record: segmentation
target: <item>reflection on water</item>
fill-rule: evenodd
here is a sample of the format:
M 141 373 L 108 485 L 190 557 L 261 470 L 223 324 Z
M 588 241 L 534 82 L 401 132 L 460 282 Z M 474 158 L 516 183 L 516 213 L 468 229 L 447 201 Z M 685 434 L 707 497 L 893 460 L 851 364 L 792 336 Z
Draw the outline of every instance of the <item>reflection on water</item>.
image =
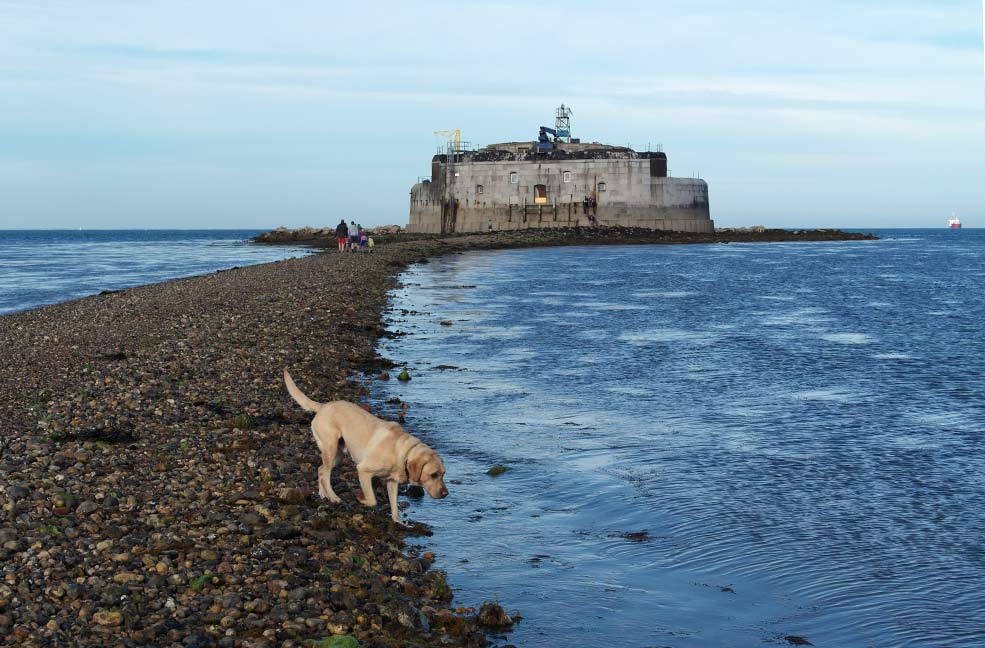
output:
M 817 646 L 985 646 L 985 457 L 983 393 L 985 303 L 976 277 L 983 273 L 982 232 L 960 232 L 908 232 L 906 239 L 845 243 L 573 248 L 476 253 L 451 257 L 409 270 L 405 282 L 420 284 L 395 292 L 390 327 L 412 334 L 385 342 L 383 353 L 409 365 L 414 381 L 377 387 L 377 406 L 394 394 L 409 402 L 408 428 L 442 450 L 452 482 L 448 500 L 415 502 L 408 514 L 434 526 L 433 546 L 464 604 L 497 597 L 525 618 L 506 641 L 523 646 L 595 645 L 701 647 L 788 645 L 787 636 L 805 637 Z M 947 302 L 947 322 L 926 305 Z M 499 462 L 510 470 L 495 478 L 484 473 Z

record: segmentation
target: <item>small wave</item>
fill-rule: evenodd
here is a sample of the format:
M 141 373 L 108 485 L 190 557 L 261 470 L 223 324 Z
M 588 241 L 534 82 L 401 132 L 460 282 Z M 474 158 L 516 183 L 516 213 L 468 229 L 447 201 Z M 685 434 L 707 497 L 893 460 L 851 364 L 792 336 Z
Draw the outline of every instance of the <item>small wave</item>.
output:
M 849 402 L 854 400 L 853 396 L 842 390 L 835 388 L 830 388 L 826 389 L 822 388 L 821 389 L 807 390 L 793 393 L 789 396 L 797 400 L 808 401 L 835 402 Z
M 476 327 L 470 330 L 466 329 L 470 337 L 477 339 L 511 339 L 520 338 L 527 334 L 531 327 L 527 326 L 501 327 L 490 327 L 484 326 L 482 327 Z
M 870 356 L 875 359 L 886 360 L 911 360 L 913 356 L 903 353 L 878 353 Z
M 838 344 L 853 345 L 861 345 L 873 343 L 874 338 L 868 334 L 860 333 L 833 333 L 821 335 L 821 339 Z
M 634 297 L 643 298 L 666 298 L 670 299 L 679 298 L 683 298 L 695 295 L 697 293 L 690 291 L 641 291 L 641 292 L 632 293 Z
M 763 321 L 766 326 L 810 325 L 823 324 L 832 321 L 830 317 L 825 317 L 826 310 L 819 308 L 809 307 L 794 310 L 789 312 L 766 316 Z
M 647 396 L 652 395 L 652 391 L 647 389 L 628 387 L 606 387 L 605 391 L 612 393 L 630 396 Z
M 624 333 L 617 338 L 633 345 L 642 346 L 652 343 L 667 343 L 672 342 L 701 345 L 712 344 L 718 338 L 714 334 L 676 329 L 656 329 L 648 331 L 635 333 Z
M 606 302 L 581 302 L 574 305 L 576 307 L 584 308 L 603 311 L 617 311 L 640 310 L 645 310 L 648 308 L 642 305 L 626 304 L 618 304 Z

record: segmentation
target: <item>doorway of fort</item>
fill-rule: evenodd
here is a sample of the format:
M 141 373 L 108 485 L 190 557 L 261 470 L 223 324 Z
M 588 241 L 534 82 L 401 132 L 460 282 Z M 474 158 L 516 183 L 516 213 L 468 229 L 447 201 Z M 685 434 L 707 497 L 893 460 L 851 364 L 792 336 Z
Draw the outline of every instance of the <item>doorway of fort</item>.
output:
M 535 204 L 545 204 L 548 202 L 547 197 L 547 189 L 546 185 L 542 184 L 538 184 L 534 186 L 535 197 L 534 200 Z

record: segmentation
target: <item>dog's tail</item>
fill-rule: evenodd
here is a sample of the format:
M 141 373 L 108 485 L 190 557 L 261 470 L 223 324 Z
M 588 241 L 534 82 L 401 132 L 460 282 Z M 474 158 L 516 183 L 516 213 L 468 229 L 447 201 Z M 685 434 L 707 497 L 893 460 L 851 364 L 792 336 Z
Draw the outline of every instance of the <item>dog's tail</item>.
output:
M 284 372 L 284 380 L 288 391 L 292 398 L 305 410 L 311 412 L 316 412 L 320 410 L 323 404 L 310 399 L 297 387 L 287 369 L 285 367 Z

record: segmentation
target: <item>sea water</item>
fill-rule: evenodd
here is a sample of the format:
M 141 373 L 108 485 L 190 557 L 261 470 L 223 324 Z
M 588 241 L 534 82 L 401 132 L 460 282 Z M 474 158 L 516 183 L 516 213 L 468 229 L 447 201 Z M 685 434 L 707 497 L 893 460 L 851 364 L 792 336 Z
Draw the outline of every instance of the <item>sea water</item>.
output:
M 427 546 L 437 552 L 462 605 L 497 599 L 524 618 L 502 641 L 524 646 L 731 647 L 788 646 L 804 639 L 819 647 L 985 647 L 985 231 L 876 231 L 882 240 L 854 242 L 582 247 L 466 253 L 411 267 L 391 300 L 389 327 L 410 334 L 385 341 L 382 353 L 409 368 L 411 382 L 376 383 L 376 408 L 396 394 L 408 404 L 407 428 L 444 453 L 451 495 L 446 501 L 421 500 L 404 513 L 433 527 Z M 496 463 L 509 469 L 495 478 L 485 473 Z
M 248 239 L 261 232 L 253 230 L 0 230 L 0 315 L 95 294 L 105 290 L 115 290 L 177 278 L 197 275 L 233 267 L 262 263 L 309 254 L 309 249 L 292 246 L 262 246 L 249 243 Z

